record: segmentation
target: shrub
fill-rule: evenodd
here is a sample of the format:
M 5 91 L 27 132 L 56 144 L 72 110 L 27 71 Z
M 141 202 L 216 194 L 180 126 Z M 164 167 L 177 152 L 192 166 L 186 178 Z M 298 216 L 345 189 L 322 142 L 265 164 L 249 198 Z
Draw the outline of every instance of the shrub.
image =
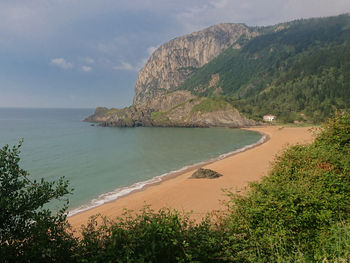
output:
M 134 216 L 130 212 L 126 212 L 123 217 L 119 217 L 116 221 L 109 221 L 104 218 L 103 223 L 96 227 L 97 218 L 93 217 L 87 226 L 83 228 L 83 239 L 80 245 L 80 261 L 89 262 L 220 262 L 221 237 L 220 233 L 214 230 L 211 225 L 209 219 L 203 220 L 199 225 L 189 219 L 188 215 L 181 214 L 175 210 L 163 209 L 156 213 L 147 206 L 140 213 Z
M 42 180 L 39 182 L 30 180 L 27 172 L 19 167 L 19 148 L 21 144 L 12 148 L 6 145 L 0 151 L 0 258 L 2 262 L 38 262 L 66 261 L 71 259 L 71 248 L 75 245 L 75 240 L 67 230 L 66 212 L 67 203 L 55 214 L 43 206 L 52 200 L 59 199 L 71 192 L 69 191 L 67 182 L 62 178 L 55 182 L 49 182 Z
M 350 179 L 349 175 L 350 161 L 350 152 L 346 149 L 349 145 L 350 115 L 345 114 L 328 121 L 314 143 L 309 145 L 299 145 L 291 147 L 278 157 L 269 176 L 262 179 L 261 183 L 253 183 L 246 197 L 232 197 L 230 202 L 231 212 L 226 223 L 233 235 L 239 234 L 245 236 L 239 244 L 241 251 L 235 255 L 241 255 L 243 259 L 256 262 L 277 262 L 281 259 L 289 258 L 293 261 L 302 258 L 307 261 L 321 261 L 325 258 L 334 256 L 331 249 L 326 254 L 318 251 L 325 251 L 320 244 L 325 243 L 337 224 L 350 219 Z M 232 252 L 233 258 L 235 250 L 231 248 L 237 246 L 236 241 L 228 249 Z

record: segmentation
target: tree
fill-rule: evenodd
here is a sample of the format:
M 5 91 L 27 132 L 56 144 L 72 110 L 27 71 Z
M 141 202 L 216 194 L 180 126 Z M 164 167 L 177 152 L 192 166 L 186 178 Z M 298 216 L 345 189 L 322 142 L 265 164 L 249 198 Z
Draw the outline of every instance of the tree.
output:
M 35 180 L 30 181 L 28 172 L 20 168 L 19 163 L 20 160 L 19 155 L 22 142 L 18 145 L 11 148 L 7 145 L 0 149 L 0 261 L 9 262 L 34 262 L 71 261 L 72 248 L 76 241 L 67 229 L 66 213 L 68 200 L 64 199 L 64 204 L 62 208 L 54 214 L 44 206 L 53 200 L 60 200 L 72 191 L 68 187 L 68 182 L 62 177 L 56 182 L 48 182 L 43 179 L 39 182 Z

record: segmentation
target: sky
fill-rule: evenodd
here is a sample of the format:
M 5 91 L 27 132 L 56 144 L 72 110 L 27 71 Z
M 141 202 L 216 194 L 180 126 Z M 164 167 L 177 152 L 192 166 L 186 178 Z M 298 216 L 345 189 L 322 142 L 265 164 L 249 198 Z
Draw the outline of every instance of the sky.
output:
M 244 23 L 250 26 L 270 25 L 301 18 L 337 15 L 350 12 L 350 0 L 194 0 L 39 0 L 0 0 L 0 107 L 82 108 L 93 108 L 98 106 L 115 107 L 123 107 L 131 104 L 138 72 L 144 65 L 151 54 L 157 47 L 175 37 L 193 32 L 218 23 Z

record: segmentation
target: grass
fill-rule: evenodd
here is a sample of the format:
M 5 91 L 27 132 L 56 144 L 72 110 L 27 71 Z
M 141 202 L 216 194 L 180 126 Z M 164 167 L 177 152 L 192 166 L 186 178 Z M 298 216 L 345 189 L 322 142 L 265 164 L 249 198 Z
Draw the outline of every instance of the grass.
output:
M 210 112 L 215 112 L 215 111 L 231 109 L 233 108 L 225 99 L 217 98 L 207 98 L 201 102 L 193 107 L 190 114 L 193 114 L 197 112 L 205 113 Z
M 123 119 L 125 123 L 131 126 L 133 123 L 132 119 L 127 117 L 126 117 Z
M 122 111 L 121 109 L 113 108 L 110 109 L 106 111 L 106 115 L 113 115 L 118 113 Z
M 167 112 L 160 111 L 158 112 L 152 112 L 151 115 L 151 119 L 158 124 L 166 125 L 170 123 L 170 121 L 168 117 L 167 116 Z

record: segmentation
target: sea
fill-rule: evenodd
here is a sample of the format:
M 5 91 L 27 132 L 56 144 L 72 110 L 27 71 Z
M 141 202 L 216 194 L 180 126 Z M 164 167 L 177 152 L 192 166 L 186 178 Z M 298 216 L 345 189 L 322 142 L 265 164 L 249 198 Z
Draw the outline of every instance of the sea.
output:
M 25 140 L 21 148 L 20 166 L 29 172 L 30 180 L 39 180 L 43 178 L 49 181 L 54 181 L 63 176 L 69 181 L 69 186 L 74 189 L 73 194 L 69 195 L 69 216 L 103 204 L 140 189 L 150 184 L 161 181 L 165 177 L 175 172 L 184 170 L 191 166 L 222 158 L 232 153 L 241 151 L 260 143 L 264 140 L 264 136 L 257 132 L 238 129 L 222 128 L 164 128 L 148 127 L 126 128 L 94 126 L 81 120 L 93 113 L 94 109 L 46 109 L 0 108 L 0 146 L 9 145 L 17 145 L 21 139 Z

